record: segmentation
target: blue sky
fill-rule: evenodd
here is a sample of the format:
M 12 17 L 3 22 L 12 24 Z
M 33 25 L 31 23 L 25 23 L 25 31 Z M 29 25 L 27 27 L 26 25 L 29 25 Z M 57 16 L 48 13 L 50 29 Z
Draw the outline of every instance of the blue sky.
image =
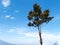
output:
M 44 41 L 46 40 L 48 40 L 46 42 L 43 43 L 46 44 L 44 43 L 49 44 L 51 43 L 47 42 L 49 41 L 52 42 L 51 39 L 52 38 L 54 40 L 58 42 L 59 44 L 60 40 L 59 42 L 60 38 L 59 40 L 60 36 L 60 32 L 59 34 L 60 30 L 60 24 L 59 26 L 60 22 L 59 19 L 60 21 L 60 0 L 0 0 L 0 40 L 2 40 L 12 43 L 33 43 L 37 41 L 38 45 L 39 43 L 38 32 L 37 28 L 32 27 L 28 27 L 27 25 L 29 21 L 28 22 L 27 15 L 28 17 L 28 12 L 33 9 L 33 4 L 37 3 L 37 4 L 41 6 L 42 11 L 46 10 L 44 9 L 49 9 L 50 11 L 50 16 L 51 16 L 55 17 L 47 24 L 43 24 L 41 27 L 42 33 L 43 33 L 43 37 Z M 47 37 L 51 37 L 51 38 L 50 38 Z M 48 39 L 47 39 L 45 38 L 49 38 Z M 45 33 L 45 37 L 44 35 Z M 37 36 L 34 36 L 35 35 Z

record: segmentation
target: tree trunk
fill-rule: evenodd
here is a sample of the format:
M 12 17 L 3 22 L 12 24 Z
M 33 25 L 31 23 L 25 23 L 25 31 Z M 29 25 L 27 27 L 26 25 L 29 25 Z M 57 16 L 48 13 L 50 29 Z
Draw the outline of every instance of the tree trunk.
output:
M 42 45 L 42 40 L 41 31 L 41 27 L 40 25 L 40 29 L 38 25 L 39 36 L 40 40 L 40 45 Z

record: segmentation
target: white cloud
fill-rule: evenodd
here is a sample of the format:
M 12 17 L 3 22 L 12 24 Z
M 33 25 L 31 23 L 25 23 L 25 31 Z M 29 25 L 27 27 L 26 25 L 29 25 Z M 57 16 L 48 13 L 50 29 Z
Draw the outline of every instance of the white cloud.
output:
M 25 31 L 27 31 L 27 28 L 18 28 L 14 27 L 10 29 L 9 28 L 7 32 L 11 31 L 10 32 L 12 31 L 13 33 L 15 30 L 16 34 L 20 34 Z
M 16 34 L 23 34 L 30 29 L 27 28 L 16 28 Z
M 8 29 L 7 33 L 8 32 L 15 32 L 17 30 L 13 29 Z
M 60 45 L 60 34 L 55 35 L 55 34 L 43 33 L 42 32 L 43 44 L 44 45 L 53 45 L 56 41 L 58 44 L 59 45 Z M 19 33 L 25 35 L 26 37 L 30 37 L 32 40 L 29 40 L 35 43 L 37 42 L 36 41 L 38 41 L 39 43 L 39 37 L 38 32 L 31 32 L 33 33 L 30 32 L 28 33 Z M 38 39 L 35 41 L 34 39 Z M 28 39 L 27 43 L 29 41 Z M 33 38 L 34 38 L 33 40 L 32 37 Z
M 10 19 L 15 19 L 15 17 L 10 17 Z
M 5 18 L 10 18 L 10 15 L 6 15 Z
M 58 45 L 60 45 L 60 34 L 58 35 L 51 34 L 45 33 L 42 34 L 43 41 L 43 45 L 53 45 L 57 40 Z M 32 34 L 27 33 L 26 35 L 25 33 L 26 36 L 33 37 L 37 38 L 38 40 L 38 36 L 36 32 L 36 34 L 32 33 L 34 34 L 30 33 Z M 36 36 L 37 37 L 35 37 L 35 36 Z
M 5 18 L 8 19 L 15 19 L 15 17 L 10 15 L 6 15 Z
M 30 32 L 26 33 L 19 33 L 17 34 L 22 34 L 28 37 L 38 38 L 38 36 L 39 38 L 38 33 Z
M 7 32 L 15 32 L 18 35 L 19 34 L 19 37 L 15 39 L 17 39 L 16 43 L 20 43 L 21 42 L 21 43 L 33 43 L 33 44 L 36 43 L 36 45 L 38 44 L 39 45 L 39 35 L 38 35 L 38 32 L 24 32 L 27 31 L 27 29 L 24 28 L 14 28 L 14 29 L 10 29 L 10 31 Z M 43 38 L 43 45 L 53 45 L 54 43 L 58 43 L 58 45 L 60 45 L 60 33 L 59 34 L 51 34 L 51 33 L 44 32 L 42 33 L 42 38 Z M 24 35 L 24 36 L 20 36 L 20 35 Z M 30 30 L 28 29 L 28 30 Z
M 10 4 L 10 0 L 2 0 L 2 3 L 4 7 L 8 7 Z
M 43 33 L 42 35 L 43 41 L 43 45 L 52 45 L 57 41 L 59 45 L 60 45 L 60 34 L 56 35 L 55 34 Z

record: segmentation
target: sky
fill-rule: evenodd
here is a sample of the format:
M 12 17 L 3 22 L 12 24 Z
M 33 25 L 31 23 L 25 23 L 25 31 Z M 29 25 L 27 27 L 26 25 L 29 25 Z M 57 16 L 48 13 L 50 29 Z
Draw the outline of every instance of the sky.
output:
M 47 24 L 45 23 L 41 26 L 42 34 L 43 41 L 43 45 L 53 45 L 54 43 L 58 43 L 58 45 L 60 45 L 59 41 L 60 43 L 60 20 L 59 22 L 60 18 L 60 0 L 0 0 L 0 40 L 3 40 L 10 43 L 19 44 L 24 44 L 37 45 L 38 44 L 39 45 L 39 40 L 38 31 L 36 27 L 28 27 L 28 25 L 27 25 L 29 21 L 27 18 L 28 14 L 30 10 L 33 10 L 33 4 L 37 3 L 41 8 L 42 12 L 43 11 L 47 9 L 51 10 L 50 11 L 50 14 L 49 12 L 50 16 L 51 16 L 55 17 Z

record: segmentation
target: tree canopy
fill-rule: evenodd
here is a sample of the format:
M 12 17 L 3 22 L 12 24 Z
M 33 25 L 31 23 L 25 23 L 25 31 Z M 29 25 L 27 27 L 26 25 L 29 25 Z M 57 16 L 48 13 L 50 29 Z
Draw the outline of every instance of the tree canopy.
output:
M 28 15 L 28 20 L 32 21 L 28 23 L 28 26 L 38 26 L 44 23 L 48 23 L 53 17 L 50 17 L 49 14 L 49 9 L 48 9 L 44 11 L 42 11 L 40 6 L 36 4 L 33 5 L 33 10 L 30 11 Z

